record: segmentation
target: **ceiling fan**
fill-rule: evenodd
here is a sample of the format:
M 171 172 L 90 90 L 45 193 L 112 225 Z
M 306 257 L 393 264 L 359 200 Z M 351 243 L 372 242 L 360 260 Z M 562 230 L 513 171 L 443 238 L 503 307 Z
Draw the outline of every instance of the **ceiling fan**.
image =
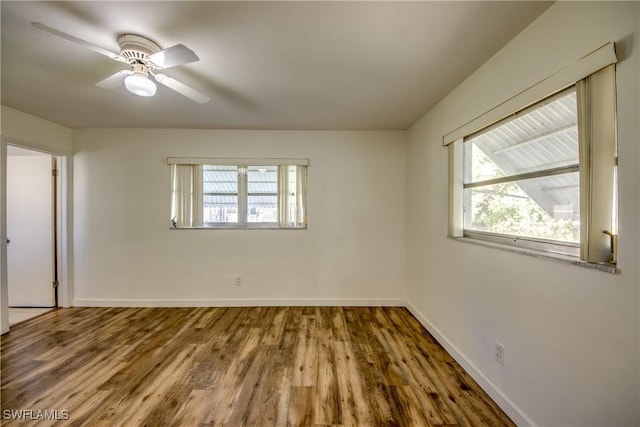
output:
M 155 43 L 141 36 L 126 34 L 119 37 L 120 53 L 114 53 L 79 38 L 62 32 L 38 22 L 31 22 L 32 26 L 41 30 L 95 51 L 114 60 L 128 64 L 131 67 L 127 70 L 122 70 L 97 83 L 96 86 L 108 89 L 115 89 L 124 85 L 128 91 L 136 95 L 146 97 L 156 95 L 156 84 L 149 78 L 149 74 L 159 83 L 200 104 L 208 102 L 209 97 L 179 81 L 156 71 L 197 61 L 198 57 L 193 51 L 182 44 L 178 44 L 163 50 Z

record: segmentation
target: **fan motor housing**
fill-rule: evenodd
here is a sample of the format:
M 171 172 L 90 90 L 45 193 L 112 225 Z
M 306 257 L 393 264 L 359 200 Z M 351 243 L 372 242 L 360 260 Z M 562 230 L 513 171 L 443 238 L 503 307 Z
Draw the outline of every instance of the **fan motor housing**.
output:
M 148 57 L 162 50 L 157 44 L 141 36 L 125 34 L 118 38 L 118 42 L 120 46 L 121 51 L 120 55 L 132 61 L 146 61 Z

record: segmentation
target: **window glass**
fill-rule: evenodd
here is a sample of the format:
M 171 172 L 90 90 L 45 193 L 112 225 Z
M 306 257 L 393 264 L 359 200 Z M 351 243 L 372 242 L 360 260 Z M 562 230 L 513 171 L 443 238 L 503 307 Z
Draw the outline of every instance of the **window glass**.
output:
M 276 223 L 278 214 L 278 166 L 249 166 L 247 169 L 247 206 L 248 210 L 247 219 L 247 223 Z
M 465 184 L 505 176 L 510 176 L 579 164 L 576 93 L 574 87 L 515 115 L 465 140 Z
M 204 165 L 203 172 L 203 191 L 204 195 L 203 204 L 203 220 L 205 224 L 213 224 L 234 223 L 238 223 L 238 170 L 237 166 L 214 165 Z
M 184 158 L 184 163 L 177 163 L 178 158 L 171 158 L 171 216 L 170 223 L 173 228 L 298 228 L 303 229 L 307 227 L 307 165 L 305 159 L 292 159 L 299 162 L 292 165 L 278 164 L 269 159 L 271 164 L 264 165 L 252 159 L 238 159 L 237 165 L 221 164 L 212 164 L 195 158 Z M 230 159 L 223 159 L 226 164 Z
M 576 243 L 580 242 L 580 192 L 576 93 L 574 87 L 553 96 L 464 140 L 464 229 L 467 230 Z
M 551 240 L 580 243 L 579 174 L 575 172 L 567 174 L 557 175 L 512 182 L 468 188 L 464 190 L 465 206 L 465 229 L 470 230 Z

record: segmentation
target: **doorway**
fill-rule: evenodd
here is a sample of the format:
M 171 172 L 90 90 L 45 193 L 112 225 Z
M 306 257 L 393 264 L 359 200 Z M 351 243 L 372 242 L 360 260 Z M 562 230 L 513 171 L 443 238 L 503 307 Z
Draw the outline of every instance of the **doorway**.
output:
M 49 154 L 15 146 L 7 145 L 7 266 L 9 321 L 9 326 L 57 307 L 57 240 L 56 236 L 57 186 L 55 174 L 57 158 Z

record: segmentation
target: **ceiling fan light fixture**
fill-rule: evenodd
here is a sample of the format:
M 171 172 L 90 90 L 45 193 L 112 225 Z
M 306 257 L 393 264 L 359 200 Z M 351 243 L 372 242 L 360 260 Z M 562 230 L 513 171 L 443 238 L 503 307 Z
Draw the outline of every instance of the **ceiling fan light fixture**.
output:
M 146 97 L 154 96 L 156 92 L 157 88 L 154 82 L 153 82 L 146 77 L 147 76 L 136 74 L 125 77 L 125 86 L 128 91 L 133 94 Z
M 123 83 L 129 92 L 138 96 L 149 97 L 154 96 L 157 90 L 155 82 L 159 83 L 199 104 L 208 103 L 210 97 L 171 77 L 155 73 L 154 70 L 168 68 L 198 61 L 198 56 L 189 48 L 180 43 L 162 50 L 159 45 L 144 37 L 132 34 L 121 35 L 118 39 L 120 54 L 112 52 L 92 43 L 37 22 L 31 22 L 32 26 L 52 35 L 92 50 L 113 60 L 126 63 L 130 66 L 130 70 L 121 70 L 97 83 L 96 86 L 106 89 L 119 89 Z M 155 79 L 149 78 L 150 73 Z

